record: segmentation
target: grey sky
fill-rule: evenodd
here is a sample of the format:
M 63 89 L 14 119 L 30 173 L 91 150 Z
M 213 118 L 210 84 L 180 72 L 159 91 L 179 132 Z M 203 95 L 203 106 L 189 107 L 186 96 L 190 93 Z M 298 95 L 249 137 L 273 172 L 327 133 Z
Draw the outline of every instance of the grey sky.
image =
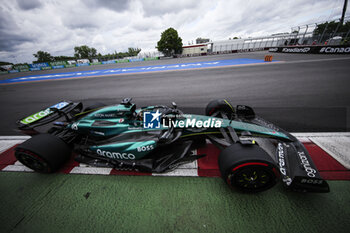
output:
M 306 23 L 317 22 L 339 18 L 341 14 L 343 0 L 293 0 L 262 0 L 258 1 L 246 0 L 225 0 L 220 1 L 206 0 L 134 0 L 128 1 L 116 0 L 0 0 L 0 61 L 21 62 L 31 62 L 36 59 L 31 55 L 39 50 L 47 51 L 55 56 L 64 55 L 73 55 L 73 46 L 86 45 L 94 47 L 102 54 L 124 51 L 129 47 L 140 47 L 144 52 L 154 49 L 162 31 L 170 27 L 176 28 L 185 45 L 199 37 L 209 38 L 213 40 L 221 40 L 236 36 L 245 37 L 261 36 L 281 32 L 290 32 L 291 27 Z

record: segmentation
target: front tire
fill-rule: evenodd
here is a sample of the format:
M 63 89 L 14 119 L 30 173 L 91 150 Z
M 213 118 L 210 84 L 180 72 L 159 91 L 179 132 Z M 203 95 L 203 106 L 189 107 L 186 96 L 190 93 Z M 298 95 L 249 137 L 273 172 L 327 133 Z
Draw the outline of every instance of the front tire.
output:
M 71 150 L 69 146 L 63 141 L 59 138 L 53 135 L 49 134 L 39 134 L 34 136 L 16 147 L 15 152 L 15 156 L 21 163 L 37 172 L 42 173 L 51 173 L 57 171 L 67 161 L 71 154 Z
M 219 167 L 221 175 L 225 182 L 230 186 L 244 192 L 260 192 L 272 188 L 277 183 L 277 179 L 279 175 L 274 160 L 262 149 L 257 145 L 243 145 L 239 143 L 235 143 L 222 151 L 219 157 Z

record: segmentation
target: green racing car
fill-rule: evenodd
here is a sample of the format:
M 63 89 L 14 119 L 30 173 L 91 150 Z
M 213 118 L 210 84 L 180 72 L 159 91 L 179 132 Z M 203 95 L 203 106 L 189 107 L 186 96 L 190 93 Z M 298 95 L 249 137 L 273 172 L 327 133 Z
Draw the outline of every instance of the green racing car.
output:
M 162 105 L 148 106 L 137 109 L 131 98 L 125 98 L 119 104 L 108 106 L 99 103 L 83 108 L 83 104 L 79 102 L 64 101 L 17 121 L 18 128 L 24 133 L 33 136 L 15 148 L 15 157 L 26 166 L 40 173 L 49 173 L 54 172 L 63 166 L 66 161 L 73 155 L 78 162 L 99 167 L 109 167 L 121 170 L 133 170 L 144 172 L 161 173 L 171 171 L 180 165 L 208 155 L 203 154 L 195 155 L 190 151 L 197 148 L 204 147 L 209 140 L 221 150 L 218 163 L 222 178 L 228 185 L 244 192 L 258 192 L 266 190 L 274 186 L 278 181 L 282 181 L 287 189 L 296 191 L 329 192 L 329 187 L 326 181 L 322 179 L 306 149 L 293 135 L 256 115 L 251 107 L 243 105 L 232 106 L 229 102 L 224 99 L 210 101 L 205 110 L 205 115 L 184 114 L 173 102 L 171 107 Z

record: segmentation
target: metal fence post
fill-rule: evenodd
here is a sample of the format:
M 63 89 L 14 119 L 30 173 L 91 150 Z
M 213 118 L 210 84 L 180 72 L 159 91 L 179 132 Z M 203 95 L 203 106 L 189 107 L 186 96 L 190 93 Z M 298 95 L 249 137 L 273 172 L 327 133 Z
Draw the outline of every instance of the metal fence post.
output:
M 339 23 L 338 23 L 336 28 L 331 37 L 333 38 L 337 32 L 340 26 L 341 22 L 340 20 Z
M 329 23 L 327 21 L 326 26 L 321 35 L 321 37 L 318 42 L 318 43 L 322 43 L 323 38 L 326 31 L 328 27 Z
M 304 39 L 306 34 L 308 30 L 308 26 L 310 25 L 306 25 L 306 29 L 303 35 L 302 42 L 304 45 Z
M 350 33 L 350 29 L 349 29 L 345 37 L 346 39 L 348 37 Z

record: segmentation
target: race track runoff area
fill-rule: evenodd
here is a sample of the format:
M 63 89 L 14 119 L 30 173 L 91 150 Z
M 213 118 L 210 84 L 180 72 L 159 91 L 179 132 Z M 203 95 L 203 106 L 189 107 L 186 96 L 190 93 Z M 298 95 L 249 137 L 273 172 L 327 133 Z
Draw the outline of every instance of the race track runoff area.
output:
M 189 164 L 183 165 L 174 171 L 160 175 L 116 170 L 101 168 L 88 167 L 70 160 L 58 173 L 49 175 L 38 174 L 23 166 L 14 158 L 13 151 L 14 146 L 26 139 L 18 136 L 10 137 L 1 137 L 0 150 L 0 192 L 2 203 L 0 207 L 0 222 L 3 232 L 158 232 L 346 232 L 350 227 L 349 221 L 350 209 L 346 203 L 350 203 L 350 158 L 347 147 L 350 141 L 350 133 L 303 134 L 294 134 L 304 143 L 321 174 L 330 184 L 331 193 L 300 193 L 288 192 L 280 184 L 268 191 L 257 194 L 243 194 L 230 189 L 218 176 L 217 158 L 219 151 L 211 144 L 192 153 L 206 153 L 207 156 Z

